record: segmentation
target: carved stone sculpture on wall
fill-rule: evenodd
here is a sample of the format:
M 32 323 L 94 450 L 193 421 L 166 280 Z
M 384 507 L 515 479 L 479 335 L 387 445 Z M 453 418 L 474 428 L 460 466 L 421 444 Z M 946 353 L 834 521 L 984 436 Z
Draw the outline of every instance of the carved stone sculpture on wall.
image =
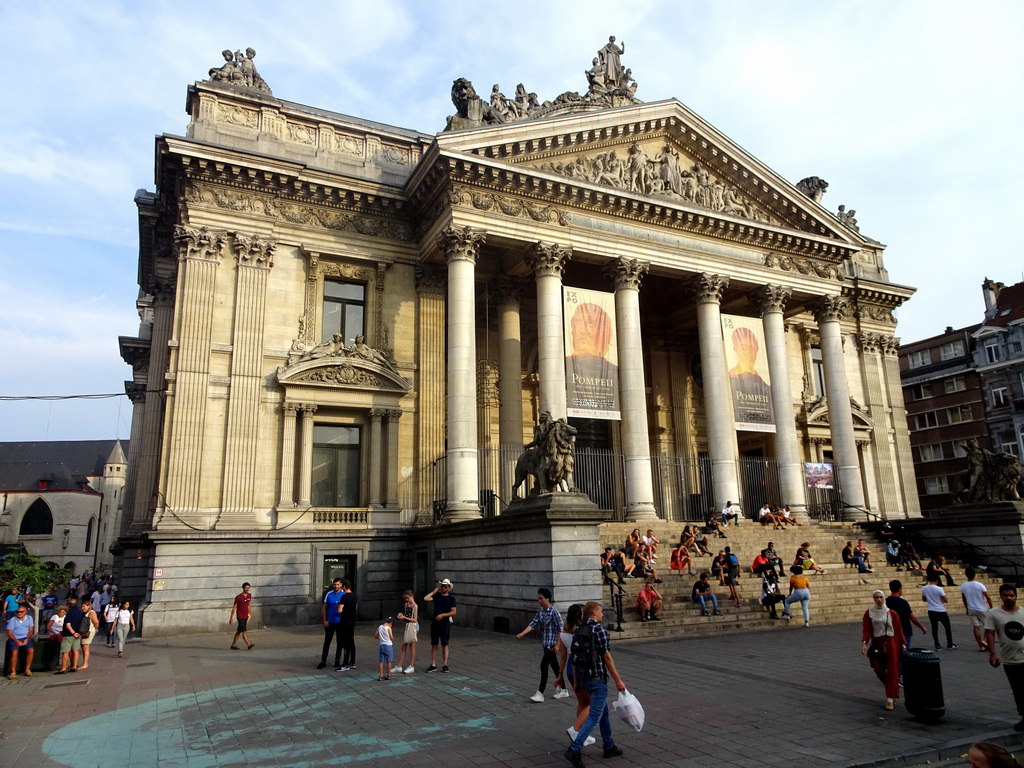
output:
M 233 86 L 249 88 L 272 96 L 271 89 L 259 74 L 255 67 L 254 60 L 256 52 L 252 47 L 246 49 L 245 54 L 238 50 L 233 53 L 227 49 L 221 52 L 226 63 L 220 67 L 210 68 L 208 76 L 209 81 L 226 83 Z
M 534 439 L 525 446 L 517 461 L 512 492 L 513 499 L 517 499 L 520 486 L 531 476 L 536 479 L 530 496 L 556 492 L 575 492 L 574 475 L 575 447 L 577 430 L 561 418 L 553 421 L 549 412 L 543 412 L 534 431 Z
M 837 214 L 837 218 L 844 224 L 854 230 L 859 232 L 859 226 L 855 216 L 856 210 L 852 210 L 847 211 L 845 205 L 839 205 Z
M 344 339 L 340 333 L 335 333 L 331 339 L 324 342 L 302 352 L 298 351 L 295 344 L 293 344 L 288 363 L 289 366 L 303 361 L 330 358 L 355 359 L 374 363 L 392 372 L 397 373 L 397 369 L 393 361 L 382 351 L 369 347 L 365 342 L 365 337 L 361 334 L 356 336 L 352 345 L 345 345 Z
M 828 186 L 828 182 L 816 176 L 812 176 L 803 179 L 796 184 L 797 189 L 816 202 L 820 202 Z
M 1022 468 L 1020 461 L 1010 453 L 996 453 L 980 447 L 976 439 L 969 439 L 963 446 L 969 462 L 969 470 L 965 473 L 964 482 L 965 487 L 956 500 L 960 502 L 978 503 L 1020 500 L 1018 486 L 1021 480 Z

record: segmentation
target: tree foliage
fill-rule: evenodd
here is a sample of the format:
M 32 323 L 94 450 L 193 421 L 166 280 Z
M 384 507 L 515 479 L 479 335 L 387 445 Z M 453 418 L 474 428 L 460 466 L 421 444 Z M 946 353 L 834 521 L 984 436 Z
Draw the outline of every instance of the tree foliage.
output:
M 72 575 L 69 570 L 44 561 L 40 558 L 23 552 L 13 552 L 0 559 L 0 586 L 5 592 L 13 588 L 28 590 L 34 595 L 41 594 L 52 585 L 67 583 Z

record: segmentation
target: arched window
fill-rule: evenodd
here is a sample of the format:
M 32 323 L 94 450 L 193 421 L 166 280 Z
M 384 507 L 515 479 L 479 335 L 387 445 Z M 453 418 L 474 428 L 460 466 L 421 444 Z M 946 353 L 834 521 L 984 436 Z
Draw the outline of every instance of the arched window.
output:
M 91 550 L 96 520 L 96 517 L 91 517 L 88 524 L 85 546 L 85 552 L 89 552 Z
M 53 519 L 49 506 L 40 498 L 33 502 L 22 519 L 19 534 L 21 536 L 51 535 L 53 531 Z

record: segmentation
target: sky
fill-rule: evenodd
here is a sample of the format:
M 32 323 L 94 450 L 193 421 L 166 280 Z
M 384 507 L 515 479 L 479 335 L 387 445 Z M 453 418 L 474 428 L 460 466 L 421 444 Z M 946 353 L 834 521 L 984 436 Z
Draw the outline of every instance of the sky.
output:
M 0 76 L 8 102 L 0 117 L 0 441 L 106 439 L 129 436 L 131 405 L 124 396 L 101 399 L 13 400 L 8 398 L 122 393 L 131 371 L 119 356 L 118 337 L 138 335 L 136 189 L 154 189 L 154 136 L 185 133 L 185 88 L 222 62 L 220 50 L 254 47 L 259 72 L 279 98 L 424 132 L 439 132 L 452 109 L 451 80 L 464 75 L 484 94 L 496 82 L 507 95 L 521 82 L 545 100 L 567 90 L 586 91 L 585 70 L 610 34 L 626 45 L 622 66 L 632 68 L 641 101 L 676 98 L 792 184 L 812 174 L 830 182 L 823 206 L 855 208 L 862 233 L 887 245 L 885 261 L 892 282 L 917 288 L 917 294 L 898 311 L 898 336 L 909 342 L 978 322 L 983 311 L 980 285 L 986 277 L 1009 285 L 1024 280 L 1024 254 L 1015 240 L 1024 204 L 1024 143 L 1019 138 L 1024 109 L 1024 3 L 1017 1 L 859 0 L 855 2 L 765 0 L 571 1 L 396 0 L 235 4 L 153 2 L 0 3 Z

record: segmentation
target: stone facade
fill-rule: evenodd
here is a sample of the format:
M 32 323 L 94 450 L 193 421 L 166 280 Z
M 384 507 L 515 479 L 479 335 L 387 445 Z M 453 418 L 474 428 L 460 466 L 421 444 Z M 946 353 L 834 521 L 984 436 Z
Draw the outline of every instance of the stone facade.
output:
M 728 500 L 754 508 L 771 499 L 801 511 L 815 503 L 803 487 L 802 461 L 834 462 L 850 514 L 917 515 L 908 436 L 896 360 L 894 309 L 913 294 L 888 280 L 881 245 L 820 205 L 824 181 L 801 192 L 674 99 L 641 104 L 612 39 L 595 60 L 586 91 L 542 102 L 523 90 L 521 109 L 494 97 L 489 107 L 463 79 L 452 90 L 457 112 L 441 134 L 421 133 L 290 103 L 228 74 L 188 87 L 186 135 L 158 137 L 156 192 L 140 191 L 140 334 L 121 340 L 135 409 L 122 546 L 126 554 L 124 580 L 147 592 L 147 632 L 176 632 L 202 626 L 202 610 L 219 611 L 243 580 L 252 581 L 263 621 L 312 619 L 328 572 L 349 571 L 367 615 L 390 612 L 406 586 L 425 593 L 436 576 L 461 582 L 471 622 L 488 627 L 495 601 L 528 600 L 537 585 L 559 583 L 578 599 L 599 597 L 597 580 L 575 575 L 596 551 L 597 533 L 549 509 L 527 526 L 505 520 L 515 459 L 541 413 L 566 415 L 562 297 L 573 288 L 613 293 L 622 420 L 579 423 L 577 457 L 594 448 L 597 463 L 577 467 L 577 482 L 611 518 L 682 520 Z M 721 326 L 722 313 L 762 318 L 779 427 L 775 433 L 734 431 Z M 742 471 L 751 462 L 771 467 L 772 499 L 754 498 Z M 503 548 L 524 565 L 521 573 L 478 579 Z M 453 551 L 470 552 L 457 567 L 446 556 Z M 688 461 L 708 468 L 694 477 Z

